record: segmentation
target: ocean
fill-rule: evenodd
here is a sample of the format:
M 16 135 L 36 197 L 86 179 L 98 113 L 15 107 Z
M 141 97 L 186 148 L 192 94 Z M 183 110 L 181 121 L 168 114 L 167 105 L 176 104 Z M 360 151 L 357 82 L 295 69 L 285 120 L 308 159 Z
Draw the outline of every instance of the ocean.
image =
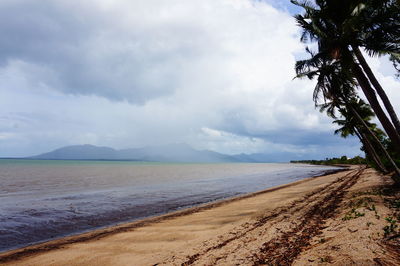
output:
M 0 252 L 87 231 L 136 220 L 235 196 L 242 194 L 259 191 L 271 187 L 296 181 L 307 177 L 320 175 L 337 167 L 282 163 L 233 163 L 197 164 L 135 162 L 121 161 L 77 161 L 47 160 L 22 160 L 0 159 Z

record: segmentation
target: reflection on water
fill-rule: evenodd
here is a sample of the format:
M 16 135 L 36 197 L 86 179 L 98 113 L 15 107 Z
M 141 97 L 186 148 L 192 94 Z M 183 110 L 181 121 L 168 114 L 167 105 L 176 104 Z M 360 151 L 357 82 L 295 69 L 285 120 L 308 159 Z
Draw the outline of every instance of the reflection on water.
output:
M 295 181 L 308 176 L 318 175 L 325 171 L 336 168 L 295 164 L 259 164 L 237 163 L 215 164 L 176 164 L 125 162 L 63 161 L 0 160 L 0 252 L 38 242 L 97 228 L 160 214 L 195 205 L 250 192 L 258 191 L 270 187 Z

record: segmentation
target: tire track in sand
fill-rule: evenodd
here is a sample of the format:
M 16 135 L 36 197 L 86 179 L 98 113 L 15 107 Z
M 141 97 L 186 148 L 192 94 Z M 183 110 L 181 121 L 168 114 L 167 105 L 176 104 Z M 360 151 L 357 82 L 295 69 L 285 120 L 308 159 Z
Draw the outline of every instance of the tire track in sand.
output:
M 334 189 L 310 208 L 304 215 L 301 222 L 294 228 L 290 231 L 284 233 L 278 237 L 264 243 L 258 253 L 254 254 L 255 261 L 254 262 L 255 265 L 265 264 L 270 265 L 291 265 L 304 248 L 310 245 L 310 242 L 312 238 L 320 233 L 324 228 L 325 220 L 334 216 L 335 214 L 335 210 L 338 208 L 349 188 L 355 184 L 364 170 L 364 168 L 359 170 L 347 180 Z
M 287 214 L 301 216 L 301 220 L 288 230 L 277 232 L 274 238 L 262 244 L 258 251 L 246 257 L 246 264 L 260 265 L 261 264 L 286 265 L 290 265 L 299 254 L 303 248 L 309 245 L 311 238 L 319 233 L 323 228 L 324 221 L 328 218 L 334 215 L 334 211 L 339 205 L 348 188 L 355 184 L 365 168 L 352 170 L 344 176 L 319 189 L 312 191 L 302 198 L 294 201 L 288 206 L 276 209 L 269 214 L 256 220 L 254 223 L 246 223 L 239 230 L 235 230 L 229 233 L 229 237 L 221 240 L 220 242 L 211 246 L 205 247 L 202 251 L 187 257 L 181 265 L 191 265 L 204 258 L 211 257 L 213 253 L 224 253 L 216 256 L 212 264 L 224 259 L 235 251 L 235 248 L 228 248 L 225 252 L 221 249 L 235 241 L 240 241 L 245 245 L 252 241 L 248 236 L 252 231 L 257 230 L 265 226 L 270 227 L 275 224 L 279 224 L 285 220 Z

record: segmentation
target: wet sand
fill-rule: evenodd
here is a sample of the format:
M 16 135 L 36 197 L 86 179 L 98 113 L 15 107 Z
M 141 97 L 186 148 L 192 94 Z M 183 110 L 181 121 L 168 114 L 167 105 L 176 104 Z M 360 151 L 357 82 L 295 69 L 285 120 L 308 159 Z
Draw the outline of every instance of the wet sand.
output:
M 342 218 L 348 209 L 347 201 L 352 200 L 354 191 L 365 191 L 387 184 L 391 181 L 386 177 L 379 176 L 375 171 L 361 167 L 354 167 L 339 173 L 308 179 L 220 202 L 213 203 L 170 214 L 53 241 L 0 254 L 0 262 L 6 265 L 187 265 L 249 265 L 262 264 L 285 265 L 293 264 L 304 265 L 316 264 L 327 261 L 341 265 L 352 262 L 375 263 L 376 259 L 397 261 L 395 255 L 391 256 L 384 246 L 377 244 L 382 236 L 370 236 L 384 223 L 383 219 L 373 220 L 374 225 L 364 230 L 366 216 L 349 222 L 356 222 L 355 227 L 362 225 L 363 229 L 351 232 Z M 382 216 L 389 215 L 389 210 L 377 201 L 376 209 Z M 333 241 L 338 242 L 335 257 L 331 258 L 332 251 L 329 243 Z M 355 243 L 358 252 L 353 252 L 351 243 L 358 237 L 361 243 Z M 320 241 L 324 234 L 329 235 L 328 240 Z M 329 226 L 337 229 L 327 232 Z M 322 258 L 324 251 L 329 253 Z M 369 236 L 370 243 L 365 240 Z

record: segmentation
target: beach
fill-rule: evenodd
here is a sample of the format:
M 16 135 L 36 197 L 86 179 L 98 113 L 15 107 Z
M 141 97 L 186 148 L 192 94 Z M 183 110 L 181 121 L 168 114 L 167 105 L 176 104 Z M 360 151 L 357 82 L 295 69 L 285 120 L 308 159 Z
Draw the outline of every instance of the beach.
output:
M 6 252 L 0 254 L 0 262 L 5 265 L 192 265 L 257 265 L 261 264 L 284 265 L 310 265 L 324 263 L 330 263 L 336 265 L 362 264 L 367 265 L 397 265 L 400 261 L 397 246 L 387 240 L 382 229 L 388 223 L 384 218 L 392 215 L 392 210 L 385 205 L 385 196 L 375 192 L 391 183 L 390 177 L 379 174 L 372 169 L 361 166 L 354 166 L 344 171 L 333 174 L 310 178 L 258 192 L 138 221 L 107 228 Z

